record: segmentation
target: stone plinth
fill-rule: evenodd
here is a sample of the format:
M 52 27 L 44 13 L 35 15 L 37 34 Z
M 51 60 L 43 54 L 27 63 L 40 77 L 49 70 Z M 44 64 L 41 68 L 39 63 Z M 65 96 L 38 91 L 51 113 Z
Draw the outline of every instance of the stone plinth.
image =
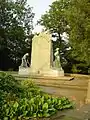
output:
M 45 76 L 49 76 L 53 77 L 64 76 L 64 71 L 54 70 L 55 69 L 50 69 L 46 71 L 45 70 L 40 72 L 40 75 Z
M 30 68 L 29 67 L 25 68 L 20 66 L 19 69 L 19 70 L 18 74 L 21 75 L 29 75 L 30 73 Z

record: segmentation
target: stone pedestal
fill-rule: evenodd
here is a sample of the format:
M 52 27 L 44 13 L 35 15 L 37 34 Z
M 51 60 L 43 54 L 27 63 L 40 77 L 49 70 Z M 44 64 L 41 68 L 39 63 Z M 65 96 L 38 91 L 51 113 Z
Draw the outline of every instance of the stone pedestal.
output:
M 64 71 L 63 70 L 61 71 L 53 69 L 46 70 L 45 72 L 45 70 L 41 71 L 43 70 L 39 71 L 35 71 L 30 68 L 27 68 L 19 67 L 19 75 L 24 75 L 22 76 L 27 75 L 29 76 L 32 75 L 47 76 L 52 77 L 64 76 Z
M 30 75 L 30 68 L 28 67 L 24 68 L 26 67 L 23 67 L 19 66 L 19 70 L 18 74 L 21 75 Z
M 48 69 L 50 70 L 45 70 L 41 71 L 43 70 L 39 71 L 37 72 L 39 73 L 35 73 L 41 76 L 46 76 L 53 77 L 64 76 L 64 71 L 63 70 L 61 71 L 53 69 Z M 34 73 L 35 72 L 31 73 L 34 74 Z
M 54 77 L 64 76 L 64 71 L 52 70 L 48 71 L 45 72 L 44 70 L 43 75 L 43 76 L 47 76 Z

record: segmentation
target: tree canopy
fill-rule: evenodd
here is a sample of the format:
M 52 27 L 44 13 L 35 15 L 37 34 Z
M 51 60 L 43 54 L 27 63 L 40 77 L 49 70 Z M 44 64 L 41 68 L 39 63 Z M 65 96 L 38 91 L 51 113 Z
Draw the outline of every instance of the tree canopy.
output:
M 62 34 L 64 32 L 68 33 L 69 37 L 69 47 L 72 48 L 67 51 L 65 51 L 64 57 L 66 58 L 72 67 L 72 69 L 74 64 L 74 69 L 76 66 L 76 69 L 82 69 L 83 67 L 87 69 L 87 71 L 89 66 L 90 68 L 90 60 L 89 62 L 90 56 L 90 34 L 89 36 L 90 28 L 90 9 L 90 1 L 88 0 L 60 0 L 53 2 L 52 5 L 51 4 L 48 12 L 47 10 L 45 14 L 41 16 L 41 18 L 39 22 L 40 24 L 46 27 L 46 29 L 50 30 L 52 32 L 56 32 L 60 34 Z M 60 41 L 59 46 L 61 46 L 62 42 L 62 40 L 60 36 L 59 41 Z M 57 39 L 57 43 L 58 45 L 58 41 Z M 64 45 L 65 47 L 65 44 Z
M 90 8 L 89 10 L 90 6 L 90 1 L 88 0 L 72 0 L 70 6 L 69 5 L 68 11 L 66 11 L 67 16 L 67 20 L 70 27 L 69 37 L 70 43 L 72 47 L 72 53 L 74 54 L 71 54 L 75 57 L 76 57 L 77 60 L 84 62 L 88 65 L 86 66 L 90 66 L 90 59 L 89 61 L 90 57 L 90 33 L 89 35 L 90 31 Z
M 11 62 L 17 66 L 18 60 L 20 60 L 22 56 L 25 52 L 27 52 L 30 47 L 30 39 L 31 32 L 33 28 L 32 21 L 33 23 L 34 13 L 32 11 L 32 6 L 31 8 L 28 4 L 27 6 L 27 0 L 0 0 L 0 68 L 2 69 L 10 67 Z M 29 42 L 27 42 L 28 40 Z M 9 63 L 9 67 L 8 65 Z M 11 66 L 12 68 L 12 65 Z

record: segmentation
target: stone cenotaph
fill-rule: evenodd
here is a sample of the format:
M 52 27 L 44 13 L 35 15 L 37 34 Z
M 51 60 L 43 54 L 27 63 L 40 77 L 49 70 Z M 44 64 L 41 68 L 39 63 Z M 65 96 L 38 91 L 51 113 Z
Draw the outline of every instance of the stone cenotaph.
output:
M 32 41 L 32 48 L 31 59 L 31 63 L 30 67 L 21 67 L 20 65 L 19 70 L 19 74 L 22 75 L 33 75 L 48 76 L 55 76 L 53 77 L 60 76 L 64 76 L 64 72 L 62 68 L 60 68 L 62 67 L 58 68 L 54 66 L 53 65 L 53 56 L 52 41 L 52 35 L 48 32 L 43 32 L 38 35 L 35 35 Z

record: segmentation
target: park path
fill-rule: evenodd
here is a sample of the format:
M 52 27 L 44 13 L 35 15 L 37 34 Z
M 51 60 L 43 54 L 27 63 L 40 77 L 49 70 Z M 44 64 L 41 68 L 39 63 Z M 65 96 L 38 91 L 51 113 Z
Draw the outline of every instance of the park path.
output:
M 77 107 L 76 109 L 67 110 L 63 111 L 60 111 L 54 116 L 49 120 L 90 120 L 90 104 L 85 104 L 87 105 L 82 105 L 81 107 Z

